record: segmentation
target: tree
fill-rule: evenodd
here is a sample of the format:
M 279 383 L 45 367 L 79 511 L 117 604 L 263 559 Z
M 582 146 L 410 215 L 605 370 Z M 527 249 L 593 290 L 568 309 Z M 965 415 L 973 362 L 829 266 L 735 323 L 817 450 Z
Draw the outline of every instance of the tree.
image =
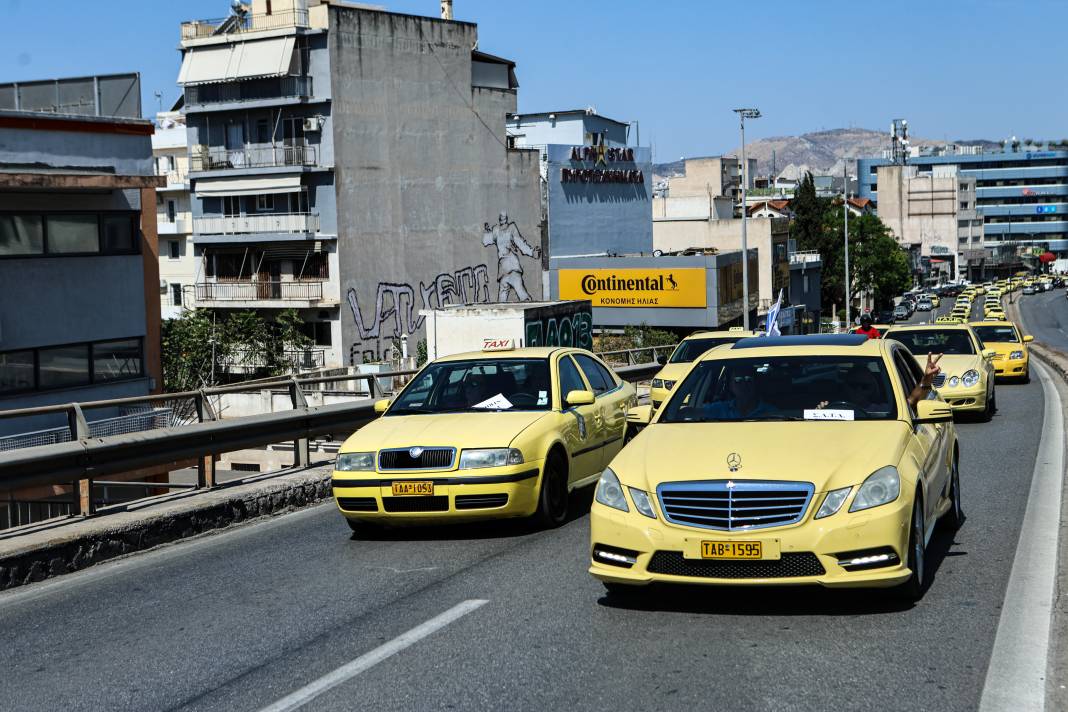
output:
M 907 257 L 884 223 L 875 215 L 862 215 L 849 218 L 850 274 L 850 294 L 853 299 L 861 292 L 872 292 L 876 305 L 886 305 L 896 295 L 908 288 L 911 283 L 911 275 Z M 843 215 L 842 201 L 838 200 L 825 212 L 823 225 L 825 246 L 821 253 L 823 264 L 821 275 L 822 299 L 825 304 L 845 304 L 844 266 Z
M 804 250 L 815 250 L 820 251 L 824 244 L 824 235 L 823 226 L 825 214 L 830 204 L 830 200 L 817 197 L 812 174 L 807 172 L 797 188 L 789 207 L 794 214 L 791 226 L 791 236 L 797 240 L 798 248 Z
M 213 337 L 215 330 L 212 314 L 205 310 L 194 309 L 185 311 L 180 318 L 164 320 L 161 325 L 161 356 L 163 372 L 163 388 L 166 393 L 193 390 L 214 384 L 213 353 Z

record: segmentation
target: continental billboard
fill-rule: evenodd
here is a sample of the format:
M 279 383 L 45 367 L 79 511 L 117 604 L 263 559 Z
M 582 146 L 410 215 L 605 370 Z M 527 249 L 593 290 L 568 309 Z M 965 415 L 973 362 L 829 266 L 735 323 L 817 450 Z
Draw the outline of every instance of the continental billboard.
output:
M 707 306 L 706 268 L 628 268 L 624 269 L 562 269 L 558 271 L 559 299 L 589 299 L 594 307 L 703 308 Z

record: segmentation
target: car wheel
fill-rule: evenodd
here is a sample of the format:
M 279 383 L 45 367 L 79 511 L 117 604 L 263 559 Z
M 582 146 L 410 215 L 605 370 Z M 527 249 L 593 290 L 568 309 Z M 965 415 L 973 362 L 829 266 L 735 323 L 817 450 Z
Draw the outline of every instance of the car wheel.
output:
M 986 404 L 984 410 L 981 415 L 981 422 L 990 422 L 994 414 L 995 406 L 995 401 L 994 403 L 995 396 L 991 393 L 987 398 Z
M 955 531 L 961 527 L 964 521 L 964 514 L 962 509 L 959 476 L 959 461 L 954 457 L 950 479 L 951 479 L 950 490 L 950 507 L 943 516 L 943 520 L 945 524 Z
M 1024 373 L 1020 381 L 1024 384 L 1028 384 L 1031 380 L 1030 378 L 1029 367 Z
M 917 601 L 922 597 L 926 581 L 925 566 L 925 554 L 924 519 L 922 499 L 918 490 L 915 497 L 911 520 L 907 559 L 906 563 L 912 573 L 909 579 L 895 589 L 895 593 L 901 598 L 908 601 Z
M 562 524 L 567 519 L 568 507 L 567 469 L 560 455 L 555 453 L 547 458 L 542 480 L 538 503 L 538 508 L 535 515 L 537 521 L 543 528 L 553 528 Z

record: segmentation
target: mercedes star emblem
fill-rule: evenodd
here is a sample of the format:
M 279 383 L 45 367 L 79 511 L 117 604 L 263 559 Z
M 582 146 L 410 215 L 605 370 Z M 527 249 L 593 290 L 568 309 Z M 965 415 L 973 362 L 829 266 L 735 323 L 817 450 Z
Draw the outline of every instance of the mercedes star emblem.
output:
M 739 470 L 741 466 L 741 458 L 739 454 L 735 452 L 733 452 L 728 455 L 726 460 L 729 468 L 731 472 L 735 472 Z

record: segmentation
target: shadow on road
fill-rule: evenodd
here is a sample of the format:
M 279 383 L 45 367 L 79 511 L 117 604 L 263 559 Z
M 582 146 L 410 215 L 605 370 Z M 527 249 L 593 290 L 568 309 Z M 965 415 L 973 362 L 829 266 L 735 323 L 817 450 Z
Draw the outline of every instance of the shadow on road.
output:
M 599 604 L 606 607 L 628 610 L 709 614 L 733 616 L 841 616 L 886 614 L 906 611 L 918 605 L 899 597 L 890 589 L 828 589 L 817 586 L 779 586 L 757 587 L 708 586 L 684 584 L 655 584 L 620 594 L 607 594 L 599 599 Z M 945 558 L 953 556 L 967 556 L 967 551 L 954 550 L 955 532 L 947 527 L 938 526 L 928 545 L 927 552 L 928 589 L 937 584 L 938 572 Z

